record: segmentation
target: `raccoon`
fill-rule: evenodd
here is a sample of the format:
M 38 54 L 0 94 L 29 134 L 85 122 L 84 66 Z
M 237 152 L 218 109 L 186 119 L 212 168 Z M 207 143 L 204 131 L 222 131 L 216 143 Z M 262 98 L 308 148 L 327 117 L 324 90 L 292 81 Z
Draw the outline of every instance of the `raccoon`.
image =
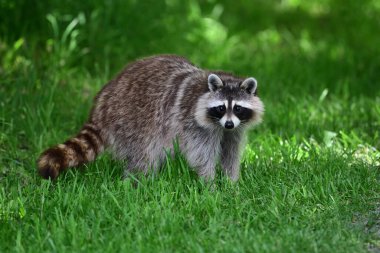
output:
M 54 179 L 67 168 L 75 167 L 94 160 L 102 152 L 107 148 L 118 159 L 127 161 L 124 176 L 127 177 L 131 173 L 141 172 L 145 173 L 157 171 L 164 163 L 168 150 L 173 150 L 173 140 L 177 140 L 181 152 L 198 175 L 206 180 L 213 180 L 217 163 L 233 182 L 239 179 L 240 156 L 245 138 L 245 133 L 248 128 L 261 122 L 265 107 L 257 94 L 257 82 L 254 77 L 240 78 L 226 72 L 204 70 L 194 65 L 185 58 L 173 55 L 160 55 L 138 60 L 127 66 L 118 76 L 103 87 L 96 97 L 88 120 L 76 136 L 43 152 L 37 161 L 39 174 L 46 179 Z

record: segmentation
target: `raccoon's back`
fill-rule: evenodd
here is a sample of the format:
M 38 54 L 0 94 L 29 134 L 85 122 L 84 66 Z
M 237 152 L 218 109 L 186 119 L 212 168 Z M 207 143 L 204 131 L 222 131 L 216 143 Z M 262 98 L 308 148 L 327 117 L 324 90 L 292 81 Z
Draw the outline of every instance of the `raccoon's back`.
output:
M 173 112 L 172 108 L 176 107 L 178 102 L 178 98 L 183 95 L 183 91 L 186 87 L 182 84 L 188 79 L 197 75 L 204 73 L 184 58 L 176 56 L 166 55 L 141 59 L 127 66 L 123 72 L 116 78 L 107 84 L 98 94 L 90 117 L 92 122 L 94 122 L 102 129 L 105 134 L 123 132 L 125 136 L 122 138 L 143 138 L 148 135 L 153 135 L 152 131 L 164 133 L 171 115 Z

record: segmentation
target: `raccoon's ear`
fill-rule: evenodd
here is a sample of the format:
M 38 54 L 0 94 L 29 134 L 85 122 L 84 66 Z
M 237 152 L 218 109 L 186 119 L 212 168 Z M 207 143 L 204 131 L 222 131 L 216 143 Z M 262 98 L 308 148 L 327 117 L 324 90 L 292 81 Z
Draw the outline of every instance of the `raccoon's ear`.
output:
M 223 86 L 223 84 L 222 80 L 218 76 L 214 74 L 210 74 L 208 77 L 208 86 L 210 90 L 214 92 L 215 91 L 219 88 Z
M 245 90 L 250 94 L 255 94 L 257 87 L 257 80 L 255 78 L 251 77 L 250 77 L 246 79 L 241 83 L 240 87 Z

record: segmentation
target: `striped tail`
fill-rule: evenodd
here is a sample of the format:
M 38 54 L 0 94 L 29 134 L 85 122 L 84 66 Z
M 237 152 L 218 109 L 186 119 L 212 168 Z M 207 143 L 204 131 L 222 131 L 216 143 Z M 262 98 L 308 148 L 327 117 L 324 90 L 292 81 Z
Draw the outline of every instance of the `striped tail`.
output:
M 60 173 L 70 167 L 75 167 L 94 160 L 100 152 L 101 153 L 104 149 L 104 143 L 100 135 L 100 131 L 92 124 L 85 124 L 77 136 L 68 140 L 64 143 L 48 149 L 42 153 L 37 162 L 39 174 L 46 179 L 56 179 Z

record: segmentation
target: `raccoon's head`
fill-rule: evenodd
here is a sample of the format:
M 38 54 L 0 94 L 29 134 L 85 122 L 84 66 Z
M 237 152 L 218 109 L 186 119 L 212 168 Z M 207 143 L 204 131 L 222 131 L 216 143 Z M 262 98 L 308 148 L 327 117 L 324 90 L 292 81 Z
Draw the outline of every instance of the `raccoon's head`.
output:
M 238 129 L 247 126 L 249 126 L 260 123 L 264 112 L 264 106 L 257 94 L 257 82 L 255 78 L 251 77 L 244 79 L 240 79 L 224 74 L 213 74 L 209 74 L 207 79 L 209 91 L 198 100 L 195 116 L 198 123 L 203 127 L 212 128 L 216 126 L 228 130 Z

